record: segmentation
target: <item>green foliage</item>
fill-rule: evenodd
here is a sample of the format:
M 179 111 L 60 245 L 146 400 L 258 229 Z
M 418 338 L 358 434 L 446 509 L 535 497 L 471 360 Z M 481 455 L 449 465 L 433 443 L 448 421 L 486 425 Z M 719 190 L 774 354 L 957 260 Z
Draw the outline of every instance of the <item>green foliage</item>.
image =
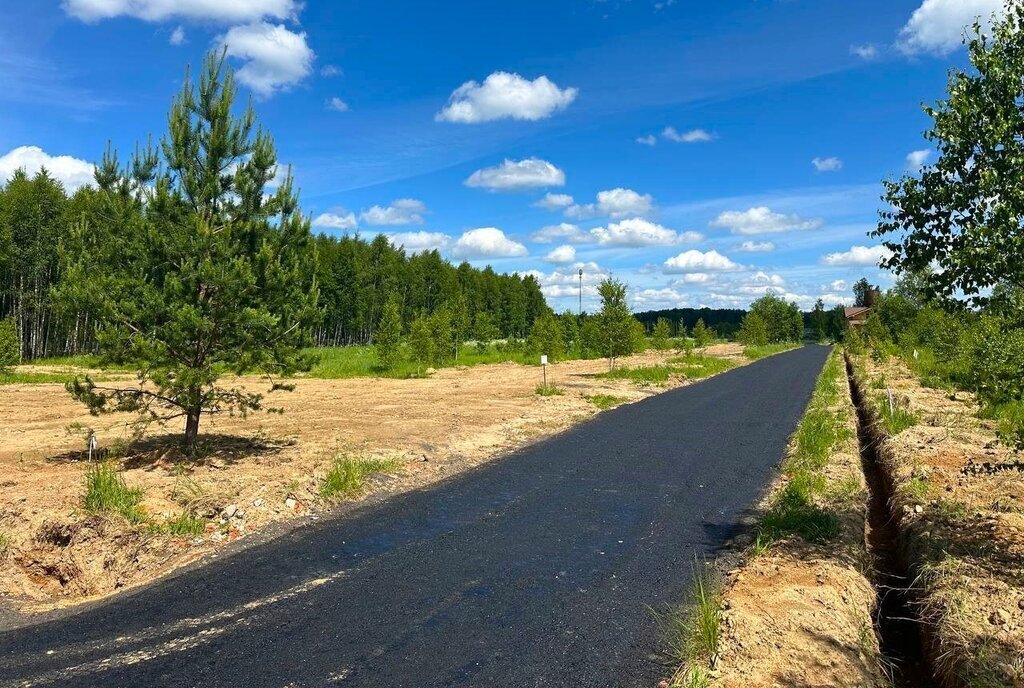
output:
M 408 338 L 412 356 L 417 364 L 417 373 L 421 370 L 422 366 L 434 360 L 436 356 L 436 346 L 434 330 L 428 317 L 420 314 L 410 325 Z
M 153 531 L 163 534 L 169 535 L 173 537 L 191 537 L 204 534 L 207 521 L 200 517 L 186 512 L 182 512 L 160 524 L 153 527 Z
M 653 349 L 660 351 L 664 351 L 670 349 L 670 339 L 671 333 L 669 321 L 664 318 L 659 318 L 656 322 L 652 335 L 651 342 Z
M 803 340 L 804 328 L 803 316 L 796 303 L 789 303 L 774 294 L 767 294 L 751 304 L 748 315 L 744 320 L 745 324 L 751 316 L 758 316 L 763 320 L 767 341 L 755 341 L 743 342 L 755 345 L 771 343 L 798 341 Z M 759 337 L 761 332 L 756 332 Z
M 493 316 L 486 312 L 479 312 L 475 315 L 473 327 L 473 336 L 476 341 L 477 350 L 482 353 L 486 351 L 491 341 L 497 338 L 500 333 L 494 322 Z
M 641 349 L 643 344 L 643 325 L 634 319 L 626 301 L 626 286 L 621 282 L 610 278 L 602 281 L 598 288 L 602 303 L 602 307 L 595 319 L 597 330 L 597 347 L 608 359 L 612 367 L 619 356 L 628 355 Z
M 102 462 L 90 465 L 86 472 L 84 504 L 85 509 L 92 513 L 118 513 L 133 525 L 145 521 L 145 515 L 140 505 L 143 497 L 143 491 L 139 488 L 128 488 L 121 474 L 111 462 Z
M 886 431 L 890 436 L 894 436 L 906 429 L 917 424 L 918 420 L 915 414 L 903 405 L 895 401 L 890 407 L 888 395 L 882 395 L 876 399 L 880 412 L 882 423 Z
M 763 316 L 755 312 L 751 312 L 746 315 L 743 320 L 737 336 L 738 341 L 744 344 L 748 347 L 766 347 L 769 343 L 769 336 L 767 324 Z
M 629 399 L 612 395 L 600 394 L 594 394 L 585 398 L 601 410 L 607 410 L 627 402 Z
M 325 499 L 333 499 L 354 496 L 363 490 L 367 476 L 376 473 L 393 473 L 401 468 L 401 464 L 398 460 L 355 458 L 343 456 L 336 458 L 327 474 L 322 481 L 320 487 L 320 495 Z
M 676 369 L 670 366 L 661 365 L 659 366 L 649 366 L 633 368 L 625 367 L 616 368 L 601 374 L 600 377 L 610 379 L 629 380 L 636 383 L 645 384 L 660 384 L 666 382 L 672 375 L 677 373 Z
M 1019 190 L 1019 180 L 1024 177 L 1024 106 L 1020 103 L 1024 78 L 1024 4 L 1010 2 L 1003 19 L 997 20 L 989 31 L 976 24 L 967 41 L 972 71 L 955 68 L 949 72 L 948 98 L 923 109 L 933 122 L 925 136 L 938 150 L 938 161 L 897 180 L 884 182 L 886 207 L 874 236 L 889 236 L 885 244 L 894 254 L 882 264 L 899 272 L 916 271 L 925 277 L 920 285 L 929 296 L 944 300 L 964 300 L 974 305 L 985 305 L 990 299 L 987 290 L 1003 286 L 1024 287 L 1024 240 L 1019 219 L 1024 215 L 1024 197 Z
M 711 568 L 695 561 L 693 568 L 692 581 L 683 604 L 658 620 L 670 660 L 679 668 L 673 678 L 672 685 L 686 688 L 709 685 L 707 670 L 718 655 L 722 616 L 722 584 Z
M 751 360 L 756 360 L 797 348 L 798 345 L 794 343 L 783 343 L 760 346 L 744 346 L 744 356 Z
M 9 373 L 11 368 L 19 364 L 21 359 L 21 342 L 17 327 L 17 321 L 12 317 L 0 319 L 0 374 Z
M 810 315 L 810 323 L 815 337 L 817 341 L 821 342 L 826 339 L 828 332 L 828 315 L 825 310 L 823 301 L 820 297 L 816 301 Z
M 68 384 L 68 391 L 93 412 L 138 412 L 142 421 L 164 421 L 185 417 L 185 451 L 194 450 L 201 414 L 263 410 L 263 395 L 240 388 L 221 388 L 216 381 L 225 373 L 282 376 L 307 368 L 311 362 L 301 353 L 319 316 L 317 291 L 311 268 L 316 263 L 308 221 L 298 210 L 290 176 L 269 196 L 264 194 L 278 167 L 271 137 L 256 126 L 255 113 L 249 108 L 238 118 L 231 113 L 236 91 L 233 72 L 213 54 L 206 61 L 198 86 L 187 79 L 172 106 L 161 156 L 151 147 L 138 149 L 130 165 L 123 167 L 109 149 L 95 173 L 105 222 L 82 222 L 71 234 L 61 252 L 63 276 L 56 293 L 66 310 L 90 315 L 98 325 L 97 341 L 104 358 L 138 364 L 138 385 L 101 387 L 88 377 Z M 286 387 L 271 383 L 271 391 Z
M 565 353 L 564 333 L 560 319 L 552 313 L 544 313 L 535 319 L 527 343 L 527 350 L 534 355 L 547 355 L 552 362 L 562 359 Z
M 734 361 L 724 358 L 695 354 L 691 354 L 669 359 L 668 363 L 672 366 L 674 371 L 682 374 L 689 379 L 702 379 L 729 370 L 737 365 Z
M 535 393 L 539 396 L 547 397 L 552 396 L 560 396 L 564 394 L 562 389 L 552 384 L 542 385 L 544 384 L 536 386 Z
M 379 325 L 375 333 L 375 350 L 380 368 L 385 371 L 393 371 L 401 360 L 401 319 L 400 306 L 396 297 L 391 297 L 385 305 Z
M 703 318 L 698 319 L 693 328 L 691 333 L 697 348 L 704 348 L 713 340 L 714 334 L 712 330 L 706 326 Z

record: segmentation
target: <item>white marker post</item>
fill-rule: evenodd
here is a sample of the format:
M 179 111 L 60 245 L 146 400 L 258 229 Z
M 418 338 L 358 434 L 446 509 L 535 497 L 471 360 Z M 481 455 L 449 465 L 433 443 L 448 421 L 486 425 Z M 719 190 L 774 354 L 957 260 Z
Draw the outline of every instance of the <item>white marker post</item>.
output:
M 546 377 L 546 368 L 548 364 L 548 356 L 543 354 L 541 356 L 541 362 L 543 373 L 543 385 L 545 389 L 547 388 Z
M 89 438 L 88 445 L 88 458 L 91 463 L 93 457 L 93 453 L 97 448 L 98 442 L 95 433 L 91 433 Z

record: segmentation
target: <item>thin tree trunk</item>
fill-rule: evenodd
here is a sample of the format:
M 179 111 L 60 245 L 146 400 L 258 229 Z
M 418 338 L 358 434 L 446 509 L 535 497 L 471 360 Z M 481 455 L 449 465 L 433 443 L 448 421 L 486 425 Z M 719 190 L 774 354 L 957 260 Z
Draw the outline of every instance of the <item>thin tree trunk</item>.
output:
M 187 410 L 184 440 L 184 449 L 185 453 L 190 455 L 194 453 L 196 448 L 201 411 L 200 407 Z

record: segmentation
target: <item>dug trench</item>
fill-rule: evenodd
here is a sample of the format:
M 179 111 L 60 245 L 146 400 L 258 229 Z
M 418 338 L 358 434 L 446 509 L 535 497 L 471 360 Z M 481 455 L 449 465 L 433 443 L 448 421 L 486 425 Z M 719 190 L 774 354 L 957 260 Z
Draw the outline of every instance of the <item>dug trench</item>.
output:
M 855 377 L 851 360 L 846 356 L 846 368 L 853 402 L 857 416 L 857 434 L 863 470 L 868 489 L 867 519 L 865 541 L 872 563 L 872 579 L 877 595 L 874 623 L 885 669 L 895 688 L 930 688 L 938 686 L 929 660 L 927 631 L 918 614 L 914 598 L 913 577 L 907 559 L 900 530 L 900 516 L 892 509 L 893 481 L 877 451 L 884 438 L 867 408 L 860 384 Z

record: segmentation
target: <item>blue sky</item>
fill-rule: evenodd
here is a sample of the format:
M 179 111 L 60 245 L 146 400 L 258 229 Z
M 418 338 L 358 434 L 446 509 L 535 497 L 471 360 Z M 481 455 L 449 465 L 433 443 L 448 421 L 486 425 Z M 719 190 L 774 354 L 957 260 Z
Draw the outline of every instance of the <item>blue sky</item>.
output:
M 430 3 L 407 0 L 58 0 L 21 3 L 7 0 L 0 26 L 0 176 L 44 164 L 71 187 L 84 183 L 108 140 L 123 152 L 165 129 L 167 108 L 185 73 L 211 47 L 227 45 L 245 97 L 252 96 L 262 123 L 274 135 L 282 163 L 290 164 L 316 231 L 383 233 L 412 250 L 436 246 L 452 259 L 537 275 L 552 306 L 560 310 L 576 303 L 577 270 L 584 269 L 584 306 L 594 304 L 594 285 L 609 273 L 627 282 L 635 310 L 681 306 L 741 307 L 770 290 L 809 306 L 820 296 L 829 306 L 848 300 L 850 284 L 863 274 L 886 287 L 892 279 L 874 267 L 882 250 L 867 234 L 876 221 L 882 180 L 928 162 L 921 103 L 942 97 L 948 68 L 966 61 L 959 41 L 964 24 L 999 9 L 1000 0 L 603 0 L 458 0 Z

